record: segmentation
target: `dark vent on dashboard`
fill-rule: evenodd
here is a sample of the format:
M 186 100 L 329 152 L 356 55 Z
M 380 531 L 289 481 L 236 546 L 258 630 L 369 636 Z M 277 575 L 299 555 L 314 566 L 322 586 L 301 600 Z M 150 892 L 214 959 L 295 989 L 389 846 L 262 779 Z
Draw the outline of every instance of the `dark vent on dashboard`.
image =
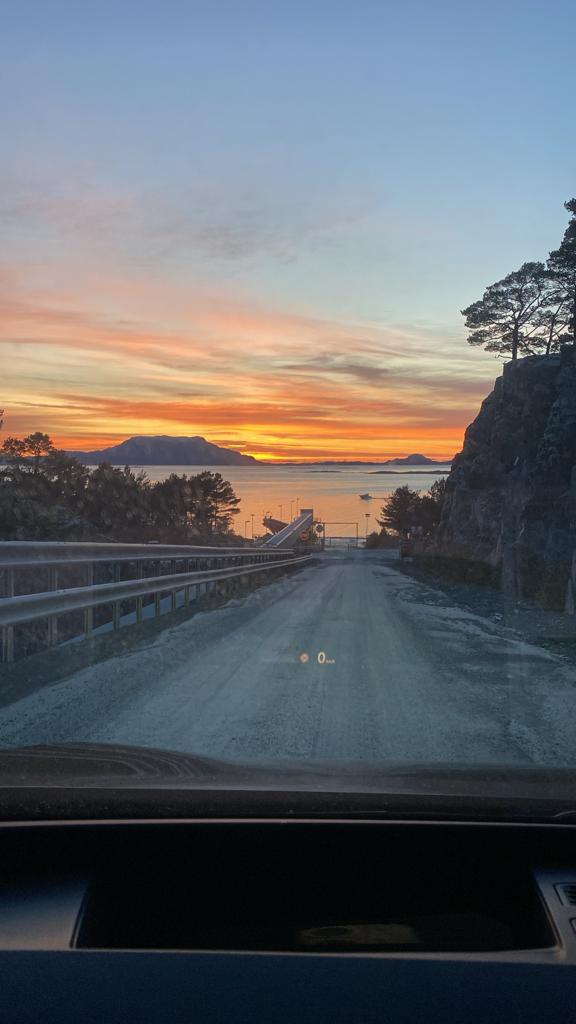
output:
M 576 883 L 559 884 L 556 887 L 562 901 L 565 905 L 576 906 Z

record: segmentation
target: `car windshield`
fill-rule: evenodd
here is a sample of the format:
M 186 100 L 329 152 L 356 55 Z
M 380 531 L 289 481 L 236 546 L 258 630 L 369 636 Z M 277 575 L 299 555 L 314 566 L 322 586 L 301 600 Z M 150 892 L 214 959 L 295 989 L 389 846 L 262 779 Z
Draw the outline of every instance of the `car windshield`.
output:
M 3 6 L 2 183 L 0 518 L 0 786 L 10 755 L 48 749 L 145 748 L 267 771 L 442 771 L 447 781 L 466 768 L 481 779 L 504 767 L 512 794 L 521 770 L 576 768 L 576 157 L 573 130 L 575 8 L 565 0 L 550 3 L 357 0 L 100 1 L 23 0 Z

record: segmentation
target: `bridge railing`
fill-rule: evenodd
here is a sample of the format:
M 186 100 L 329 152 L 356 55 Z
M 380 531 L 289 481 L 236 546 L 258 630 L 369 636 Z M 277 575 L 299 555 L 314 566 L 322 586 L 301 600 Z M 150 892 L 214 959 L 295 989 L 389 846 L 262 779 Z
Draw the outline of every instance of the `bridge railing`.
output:
M 165 598 L 169 599 L 170 610 L 176 610 L 179 594 L 183 599 L 181 604 L 188 605 L 215 590 L 223 596 L 263 574 L 290 569 L 305 563 L 310 556 L 296 556 L 290 551 L 277 551 L 260 548 L 201 548 L 188 546 L 156 545 L 0 542 L 0 571 L 3 577 L 3 595 L 0 599 L 1 656 L 2 662 L 12 662 L 15 656 L 14 628 L 47 620 L 46 647 L 53 648 L 61 642 L 58 627 L 58 617 L 83 612 L 83 628 L 80 635 L 88 638 L 94 631 L 94 610 L 108 604 L 112 609 L 111 629 L 121 628 L 123 602 L 136 602 L 132 618 L 135 623 L 143 622 L 145 597 L 153 598 L 153 617 L 160 616 Z M 32 584 L 32 593 L 16 593 L 19 572 L 43 577 L 48 569 L 49 589 L 42 590 Z M 59 575 L 70 570 L 85 570 L 84 582 L 59 588 Z M 94 570 L 103 563 L 110 565 L 113 576 L 112 582 L 94 582 Z M 134 571 L 136 578 L 122 579 L 122 572 Z M 167 565 L 170 571 L 161 573 L 162 565 Z

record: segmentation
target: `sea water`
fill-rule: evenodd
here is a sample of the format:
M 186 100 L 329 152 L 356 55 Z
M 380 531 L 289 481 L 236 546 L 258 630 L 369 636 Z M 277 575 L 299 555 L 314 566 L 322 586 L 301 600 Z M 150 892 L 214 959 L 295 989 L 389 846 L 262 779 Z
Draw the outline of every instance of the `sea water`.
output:
M 261 522 L 266 514 L 286 522 L 301 508 L 313 508 L 316 519 L 326 523 L 326 536 L 354 536 L 357 528 L 360 537 L 378 528 L 376 521 L 389 494 L 398 487 L 405 485 L 422 492 L 428 490 L 435 480 L 444 478 L 450 468 L 449 464 L 430 467 L 386 467 L 375 465 L 327 466 L 317 465 L 301 466 L 260 464 L 254 465 L 226 466 L 132 466 L 134 470 L 144 470 L 152 482 L 162 480 L 172 473 L 193 475 L 206 470 L 219 473 L 230 482 L 236 494 L 241 500 L 240 511 L 234 518 L 234 528 L 237 533 L 248 537 L 261 535 L 265 532 Z M 371 500 L 360 499 L 362 493 L 372 494 Z

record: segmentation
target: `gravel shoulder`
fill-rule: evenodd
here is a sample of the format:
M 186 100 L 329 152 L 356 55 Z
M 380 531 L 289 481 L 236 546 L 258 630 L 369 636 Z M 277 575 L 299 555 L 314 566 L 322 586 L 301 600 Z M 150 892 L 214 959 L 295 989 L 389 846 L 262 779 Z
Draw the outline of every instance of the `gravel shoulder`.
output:
M 515 601 L 490 586 L 455 582 L 422 568 L 410 558 L 398 559 L 394 563 L 394 569 L 442 595 L 451 602 L 476 613 L 495 623 L 514 630 L 516 634 L 527 642 L 539 644 L 561 655 L 569 656 L 573 651 L 573 660 L 576 664 L 576 616 L 544 610 L 528 600 Z

